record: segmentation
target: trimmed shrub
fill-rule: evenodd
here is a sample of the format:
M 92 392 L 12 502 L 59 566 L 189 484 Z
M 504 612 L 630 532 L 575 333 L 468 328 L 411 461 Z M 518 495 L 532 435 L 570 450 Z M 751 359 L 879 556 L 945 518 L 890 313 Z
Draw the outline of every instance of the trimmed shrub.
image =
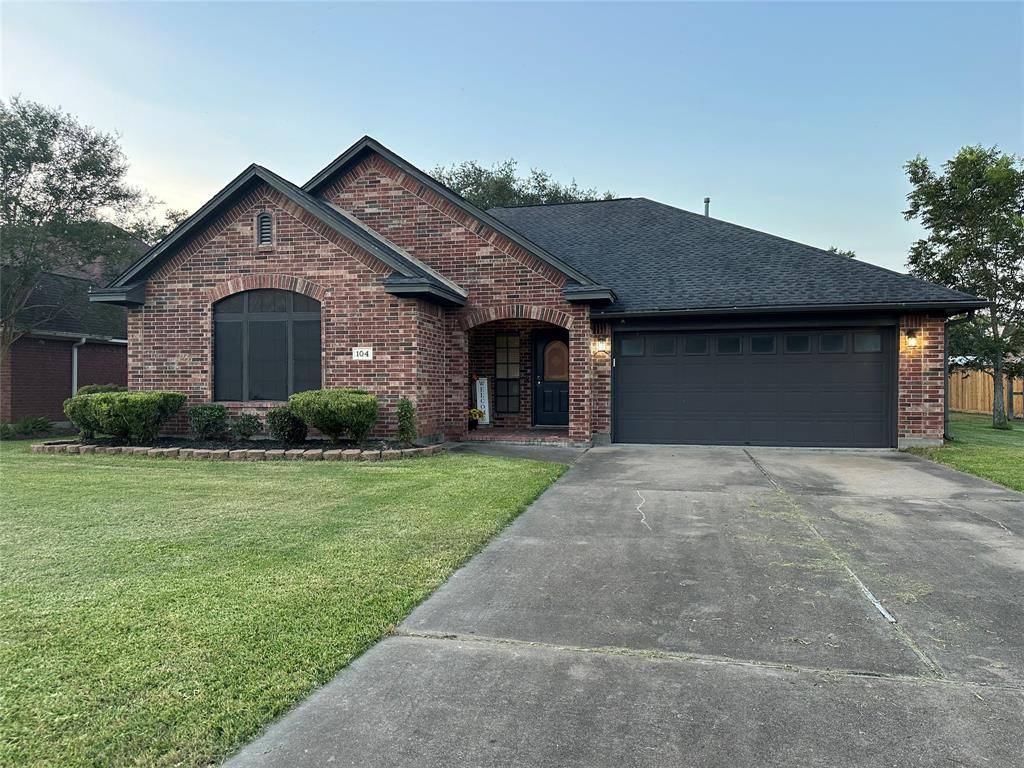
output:
M 52 430 L 52 422 L 47 418 L 40 416 L 28 416 L 13 424 L 13 428 L 17 434 L 31 437 L 46 434 Z
M 137 391 L 133 392 L 113 392 L 79 395 L 65 401 L 65 412 L 75 425 L 89 436 L 96 434 L 105 434 L 130 443 L 143 443 L 151 441 L 157 436 L 162 425 L 184 405 L 187 397 L 182 393 L 158 391 Z
M 307 436 L 308 430 L 307 424 L 293 412 L 290 406 L 282 406 L 268 410 L 266 418 L 268 431 L 273 439 L 286 444 L 295 444 L 304 442 Z
M 417 437 L 416 414 L 415 408 L 410 400 L 406 396 L 399 399 L 397 406 L 397 428 L 396 439 L 401 443 L 408 446 L 414 442 Z
M 6 423 L 0 423 L 0 440 L 8 440 L 14 438 L 16 434 L 13 425 Z
M 262 423 L 257 415 L 250 413 L 242 413 L 232 422 L 230 427 L 232 436 L 237 440 L 247 440 L 251 438 L 262 430 Z
M 127 391 L 127 387 L 110 383 L 112 384 L 92 384 L 83 386 L 78 388 L 76 395 L 94 394 L 108 392 L 118 392 Z
M 195 405 L 188 409 L 188 418 L 190 429 L 195 436 L 200 439 L 211 440 L 223 439 L 229 433 L 229 426 L 228 422 L 229 412 L 225 405 L 214 403 Z
M 342 437 L 346 435 L 357 444 L 364 442 L 378 419 L 379 409 L 377 397 L 364 391 L 355 389 L 324 389 L 297 393 L 290 397 L 289 404 L 295 414 L 309 425 L 317 429 L 334 442 L 339 442 Z
M 91 400 L 92 394 L 80 393 L 64 401 L 63 408 L 65 414 L 72 423 L 79 431 L 81 437 L 87 439 L 93 438 L 100 430 L 100 424 L 97 410 Z

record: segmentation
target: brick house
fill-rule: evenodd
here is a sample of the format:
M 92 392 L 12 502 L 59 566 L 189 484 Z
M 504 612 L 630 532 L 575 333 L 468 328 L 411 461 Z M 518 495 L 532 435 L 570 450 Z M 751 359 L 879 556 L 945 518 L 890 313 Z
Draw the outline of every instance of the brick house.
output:
M 58 423 L 66 422 L 62 403 L 81 386 L 89 384 L 117 384 L 123 386 L 127 384 L 127 331 L 126 312 L 120 308 L 93 304 L 89 300 L 89 288 L 93 279 L 45 272 L 28 300 L 29 308 L 18 315 L 18 325 L 24 332 L 0 362 L 0 422 L 14 422 L 29 416 L 41 416 Z
M 379 434 L 393 431 L 396 400 L 405 395 L 416 404 L 419 433 L 426 440 L 461 439 L 467 434 L 467 410 L 485 390 L 490 430 L 551 430 L 575 442 L 597 441 L 850 446 L 893 446 L 942 440 L 945 384 L 944 325 L 949 316 L 985 306 L 979 299 L 858 261 L 641 198 L 481 211 L 373 139 L 365 136 L 300 188 L 262 167 L 251 166 L 92 300 L 128 307 L 129 387 L 183 391 L 192 403 L 220 400 L 236 410 L 263 411 L 304 388 L 353 386 L 377 393 L 383 406 Z

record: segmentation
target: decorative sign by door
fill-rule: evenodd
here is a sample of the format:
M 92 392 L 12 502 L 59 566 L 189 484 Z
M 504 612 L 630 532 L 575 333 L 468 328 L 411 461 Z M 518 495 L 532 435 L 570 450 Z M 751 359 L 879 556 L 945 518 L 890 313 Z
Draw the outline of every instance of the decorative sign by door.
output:
M 475 381 L 475 407 L 483 412 L 483 418 L 478 422 L 482 425 L 489 425 L 490 420 L 488 379 L 480 378 Z

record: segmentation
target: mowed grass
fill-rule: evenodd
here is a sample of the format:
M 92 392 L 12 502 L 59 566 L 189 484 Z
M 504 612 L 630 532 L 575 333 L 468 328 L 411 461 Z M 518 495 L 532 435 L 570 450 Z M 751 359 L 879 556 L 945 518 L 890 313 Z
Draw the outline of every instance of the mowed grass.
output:
M 1024 424 L 1016 423 L 1013 430 L 993 430 L 991 416 L 960 413 L 951 413 L 950 418 L 950 430 L 955 439 L 941 448 L 915 449 L 912 452 L 952 467 L 993 481 L 1019 491 L 1024 491 Z
M 217 762 L 383 636 L 563 472 L 562 465 L 467 455 L 450 455 L 388 463 L 284 462 L 261 463 L 191 462 L 120 456 L 28 454 L 26 442 L 0 444 L 0 765 L 56 766 L 203 765 Z

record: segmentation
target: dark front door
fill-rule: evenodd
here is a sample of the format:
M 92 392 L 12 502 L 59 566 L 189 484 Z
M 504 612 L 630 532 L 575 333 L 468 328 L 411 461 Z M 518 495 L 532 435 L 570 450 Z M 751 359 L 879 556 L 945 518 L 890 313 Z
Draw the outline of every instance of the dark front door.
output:
M 717 332 L 615 334 L 613 439 L 622 442 L 804 446 L 887 447 L 895 445 L 894 420 L 896 362 L 894 332 L 884 328 L 757 329 Z
M 569 366 L 568 333 L 542 333 L 534 335 L 534 423 L 538 425 L 563 426 L 568 425 L 569 415 Z

